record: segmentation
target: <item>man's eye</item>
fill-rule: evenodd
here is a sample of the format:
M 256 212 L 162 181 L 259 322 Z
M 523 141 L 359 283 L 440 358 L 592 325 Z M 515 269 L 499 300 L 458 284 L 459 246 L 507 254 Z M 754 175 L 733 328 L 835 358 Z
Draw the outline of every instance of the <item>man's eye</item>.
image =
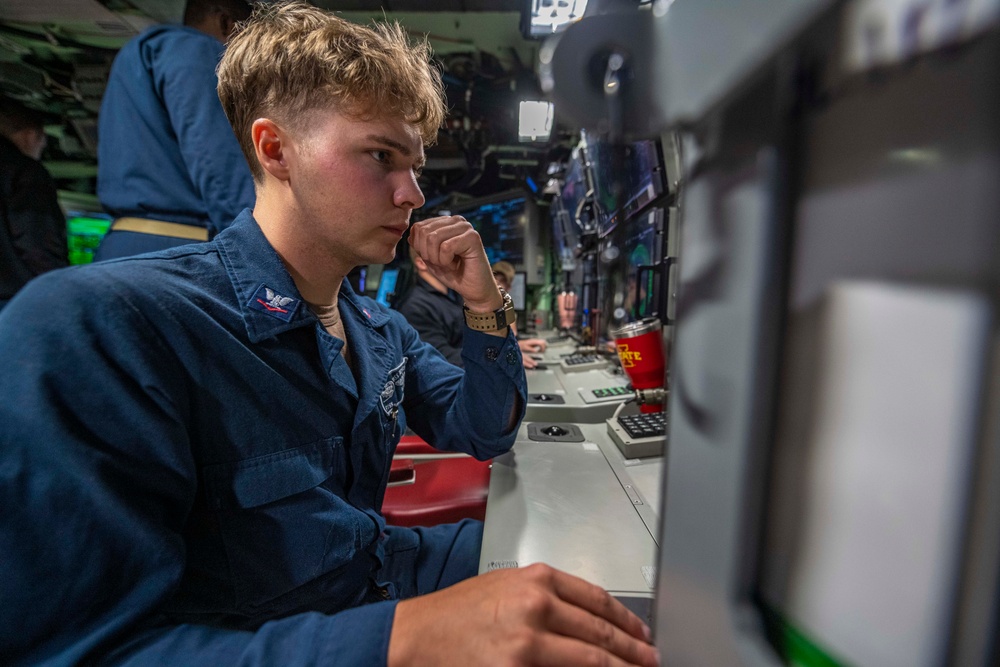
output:
M 369 153 L 374 157 L 374 159 L 377 161 L 384 164 L 388 164 L 390 162 L 391 158 L 389 151 L 383 150 L 374 150 Z
M 422 175 L 424 167 L 420 166 L 413 169 L 413 173 L 415 178 L 419 178 Z

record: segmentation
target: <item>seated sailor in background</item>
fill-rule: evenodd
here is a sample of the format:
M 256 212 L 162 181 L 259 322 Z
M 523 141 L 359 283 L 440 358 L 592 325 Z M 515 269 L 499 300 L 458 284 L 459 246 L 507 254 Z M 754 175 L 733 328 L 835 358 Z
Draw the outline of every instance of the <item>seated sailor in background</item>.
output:
M 456 291 L 450 289 L 432 273 L 427 263 L 417 254 L 415 247 L 411 245 L 409 255 L 415 271 L 414 284 L 405 294 L 396 308 L 419 334 L 421 339 L 435 348 L 450 362 L 458 366 L 463 366 L 462 353 L 465 330 L 467 329 L 462 298 Z
M 396 308 L 418 332 L 422 340 L 434 346 L 447 360 L 456 365 L 463 366 L 462 348 L 466 327 L 465 309 L 460 295 L 437 279 L 431 268 L 411 246 L 410 258 L 416 272 L 414 284 L 404 296 Z M 517 341 L 521 351 L 545 351 L 546 343 L 538 338 L 528 341 Z M 522 356 L 523 368 L 530 369 L 536 368 L 539 362 L 528 356 Z M 497 286 L 508 293 L 510 280 L 505 288 L 497 279 Z M 515 323 L 510 323 L 510 329 L 516 335 Z
M 444 361 L 400 316 L 353 292 L 345 276 L 356 265 L 388 262 L 423 197 L 415 179 L 444 115 L 443 90 L 426 42 L 414 46 L 399 25 L 356 26 L 302 2 L 263 6 L 232 40 L 219 68 L 219 95 L 255 176 L 257 203 L 212 241 L 40 276 L 0 314 L 0 348 L 18 350 L 17 359 L 0 366 L 0 545 L 5 572 L 0 581 L 0 652 L 6 663 L 243 665 L 657 664 L 647 627 L 602 589 L 541 564 L 476 576 L 482 524 L 470 521 L 427 529 L 388 529 L 379 511 L 393 452 L 405 425 L 439 447 L 489 459 L 512 447 L 527 395 L 519 350 L 501 315 L 503 303 L 479 236 L 462 217 L 435 218 L 414 224 L 409 241 L 439 281 L 462 296 L 477 330 L 465 333 L 464 371 Z
M 515 272 L 513 265 L 505 261 L 499 261 L 492 264 L 491 269 L 495 280 L 498 286 L 506 292 L 510 292 L 514 280 Z M 536 338 L 518 339 L 519 348 L 525 353 L 543 353 L 547 348 L 547 343 L 544 339 Z M 525 368 L 533 368 L 535 364 L 529 365 L 529 361 L 530 357 L 525 357 Z M 513 332 L 517 335 L 516 324 L 511 327 Z

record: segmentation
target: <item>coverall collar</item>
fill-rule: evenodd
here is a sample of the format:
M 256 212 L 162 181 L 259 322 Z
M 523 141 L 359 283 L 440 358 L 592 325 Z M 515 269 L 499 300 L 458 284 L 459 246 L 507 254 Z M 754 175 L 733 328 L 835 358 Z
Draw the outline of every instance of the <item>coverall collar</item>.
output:
M 214 239 L 236 294 L 249 338 L 255 343 L 291 330 L 317 323 L 317 318 L 308 307 L 277 253 L 267 240 L 249 209 L 244 209 L 231 225 Z M 358 313 L 370 327 L 381 327 L 389 320 L 386 314 L 361 304 L 346 278 L 340 290 L 340 298 Z

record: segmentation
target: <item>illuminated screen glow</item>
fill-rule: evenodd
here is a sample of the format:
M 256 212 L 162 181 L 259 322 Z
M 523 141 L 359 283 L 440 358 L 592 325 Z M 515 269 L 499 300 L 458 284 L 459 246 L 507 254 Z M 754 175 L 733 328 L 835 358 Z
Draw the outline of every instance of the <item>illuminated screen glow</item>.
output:
M 490 263 L 502 260 L 518 265 L 523 263 L 525 236 L 529 213 L 526 197 L 522 195 L 484 204 L 472 208 L 456 210 L 455 213 L 460 214 L 468 220 L 480 235 Z

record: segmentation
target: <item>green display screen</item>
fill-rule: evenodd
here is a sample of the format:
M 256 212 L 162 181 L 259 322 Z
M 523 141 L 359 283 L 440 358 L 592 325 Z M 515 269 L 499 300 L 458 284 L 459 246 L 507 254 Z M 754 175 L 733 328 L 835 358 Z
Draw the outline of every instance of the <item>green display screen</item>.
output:
M 764 611 L 765 626 L 767 634 L 772 644 L 781 655 L 786 665 L 790 667 L 849 667 L 847 663 L 835 657 L 832 652 L 823 647 L 794 625 L 785 617 L 766 605 Z
M 68 253 L 70 265 L 87 264 L 93 260 L 93 253 L 110 227 L 111 219 L 87 216 L 72 216 L 67 219 Z

